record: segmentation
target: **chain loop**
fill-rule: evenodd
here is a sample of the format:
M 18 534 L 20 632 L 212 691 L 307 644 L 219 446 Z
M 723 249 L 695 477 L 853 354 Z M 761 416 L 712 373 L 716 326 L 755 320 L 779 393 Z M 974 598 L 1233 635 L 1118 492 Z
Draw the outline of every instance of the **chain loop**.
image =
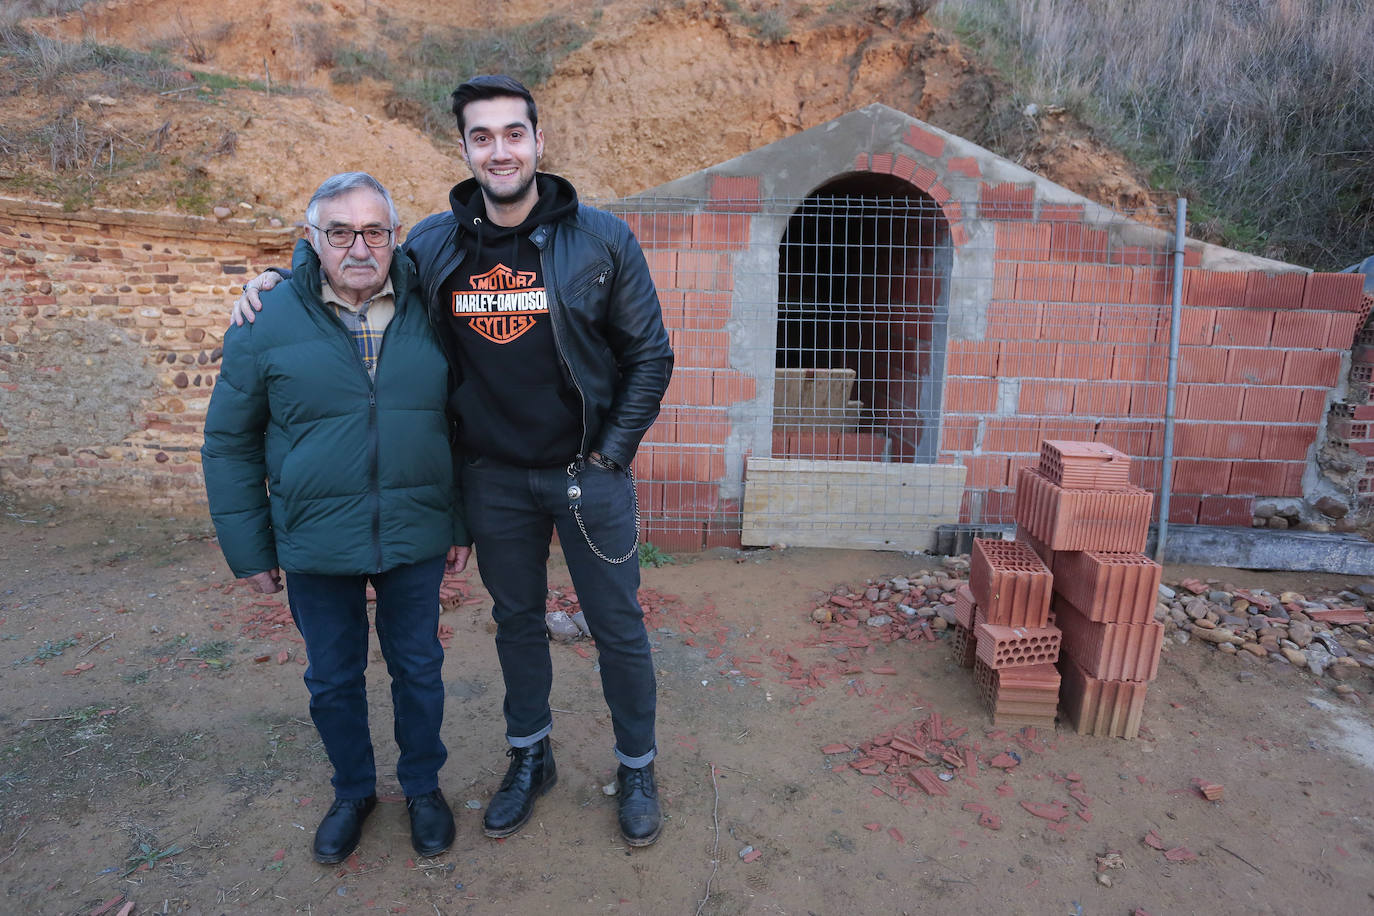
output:
M 641 530 L 641 522 L 639 504 L 635 487 L 633 471 L 628 467 L 624 469 L 629 481 L 634 509 L 634 522 L 635 538 L 629 552 L 619 559 L 612 559 L 606 556 L 593 541 L 584 524 L 579 507 L 580 499 L 570 505 L 574 517 L 589 548 L 597 558 L 611 564 L 622 564 L 637 555 Z M 577 462 L 568 465 L 568 474 L 575 479 Z

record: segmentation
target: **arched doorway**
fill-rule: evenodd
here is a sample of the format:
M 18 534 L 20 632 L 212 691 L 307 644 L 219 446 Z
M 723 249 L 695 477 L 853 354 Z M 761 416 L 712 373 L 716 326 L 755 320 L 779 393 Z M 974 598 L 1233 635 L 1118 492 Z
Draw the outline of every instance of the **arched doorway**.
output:
M 796 207 L 779 247 L 774 438 L 775 458 L 821 458 L 899 462 L 933 462 L 938 442 L 940 392 L 946 332 L 947 282 L 950 261 L 948 224 L 938 204 L 914 186 L 891 175 L 864 173 L 842 176 L 821 186 Z

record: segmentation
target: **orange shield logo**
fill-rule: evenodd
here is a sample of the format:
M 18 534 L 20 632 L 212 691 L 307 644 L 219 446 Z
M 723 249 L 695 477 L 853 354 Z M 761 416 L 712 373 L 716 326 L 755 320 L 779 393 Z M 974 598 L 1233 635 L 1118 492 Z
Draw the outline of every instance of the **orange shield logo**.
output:
M 492 315 L 488 314 L 474 317 L 469 320 L 470 327 L 485 338 L 495 343 L 504 344 L 514 340 L 535 325 L 535 319 L 527 314 Z

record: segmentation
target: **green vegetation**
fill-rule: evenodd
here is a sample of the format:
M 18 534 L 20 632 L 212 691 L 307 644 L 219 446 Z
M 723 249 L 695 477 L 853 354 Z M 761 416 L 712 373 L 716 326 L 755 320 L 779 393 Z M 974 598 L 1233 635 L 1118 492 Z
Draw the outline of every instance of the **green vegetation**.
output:
M 59 640 L 45 640 L 34 653 L 19 659 L 13 664 L 16 666 L 31 663 L 37 661 L 46 661 L 59 657 L 69 648 L 76 646 L 79 642 L 74 638 L 66 638 Z
M 466 78 L 479 73 L 505 73 L 532 87 L 547 80 L 561 59 L 578 48 L 592 35 L 586 27 L 557 15 L 549 15 L 535 22 L 489 30 L 429 28 L 418 41 L 397 41 L 392 55 L 378 48 L 339 47 L 332 51 L 334 64 L 331 74 L 335 82 L 352 83 L 366 77 L 392 82 L 400 102 L 395 111 L 433 134 L 449 134 L 454 127 L 448 95 Z
M 1304 3 L 1178 3 L 1156 0 L 1125 4 L 1107 0 L 940 0 L 934 18 L 976 48 L 1012 82 L 1018 110 L 1028 102 L 1063 106 L 1096 126 L 1141 162 L 1152 164 L 1157 186 L 1189 198 L 1195 231 L 1212 241 L 1321 269 L 1340 269 L 1374 251 L 1374 55 L 1369 54 L 1369 36 L 1374 33 L 1374 6 L 1362 0 L 1314 0 Z
M 646 541 L 640 544 L 638 554 L 638 561 L 641 568 L 647 568 L 652 567 L 657 568 L 674 563 L 676 558 L 664 552 L 658 546 Z

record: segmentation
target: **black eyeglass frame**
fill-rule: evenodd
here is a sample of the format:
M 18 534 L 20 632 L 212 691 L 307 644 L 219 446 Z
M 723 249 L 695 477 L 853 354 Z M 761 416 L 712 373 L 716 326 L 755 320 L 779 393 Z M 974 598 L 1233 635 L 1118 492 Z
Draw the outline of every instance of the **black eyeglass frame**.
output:
M 358 237 L 362 236 L 366 246 L 374 249 L 385 248 L 390 244 L 394 229 L 381 227 L 366 227 L 362 229 L 353 229 L 346 227 L 335 227 L 328 229 L 310 224 L 311 228 L 323 234 L 331 247 L 342 249 L 351 248 Z M 346 244 L 339 244 L 332 238 L 331 234 L 349 232 L 350 236 Z M 367 233 L 384 233 L 384 237 L 376 244 L 370 242 Z

